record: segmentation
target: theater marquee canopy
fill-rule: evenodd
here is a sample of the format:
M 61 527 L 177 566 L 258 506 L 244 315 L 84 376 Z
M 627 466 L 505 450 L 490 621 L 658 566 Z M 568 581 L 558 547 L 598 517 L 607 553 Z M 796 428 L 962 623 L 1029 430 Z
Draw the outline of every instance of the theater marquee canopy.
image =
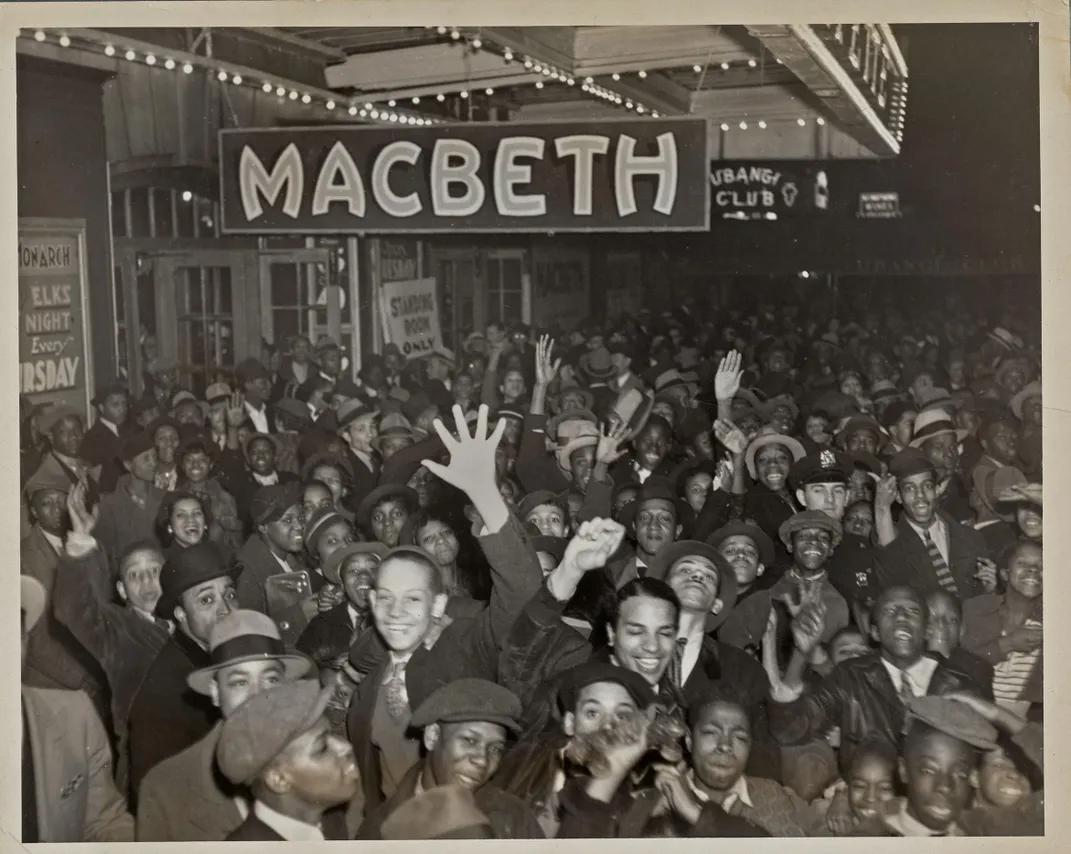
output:
M 386 128 L 345 126 L 225 131 L 220 132 L 221 217 L 223 232 L 234 234 L 498 232 L 689 231 L 708 230 L 710 192 L 706 121 L 699 119 L 679 119 L 536 123 L 489 123 Z

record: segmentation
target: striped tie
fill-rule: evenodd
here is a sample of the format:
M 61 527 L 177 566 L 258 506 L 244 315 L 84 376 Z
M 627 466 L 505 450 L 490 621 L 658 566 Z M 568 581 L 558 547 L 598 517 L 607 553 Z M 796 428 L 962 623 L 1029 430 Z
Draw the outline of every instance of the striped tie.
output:
M 678 638 L 675 645 L 673 656 L 670 663 L 669 672 L 670 681 L 673 688 L 683 688 L 683 658 L 687 643 L 687 638 Z
M 931 535 L 930 529 L 925 529 L 924 534 L 924 543 L 935 569 L 938 581 L 945 590 L 958 597 L 958 589 L 949 567 Z

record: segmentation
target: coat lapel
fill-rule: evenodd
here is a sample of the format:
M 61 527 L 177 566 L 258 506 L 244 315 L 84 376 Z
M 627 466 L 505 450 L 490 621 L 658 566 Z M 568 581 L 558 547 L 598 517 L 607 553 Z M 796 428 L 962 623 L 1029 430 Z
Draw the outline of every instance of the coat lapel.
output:
M 87 781 L 79 779 L 79 770 L 67 762 L 68 754 L 64 744 L 65 729 L 43 693 L 23 687 L 22 698 L 26 706 L 29 741 L 34 768 L 39 834 L 42 841 L 74 841 L 73 828 L 63 827 L 69 807 L 68 800 L 80 785 L 87 785 Z

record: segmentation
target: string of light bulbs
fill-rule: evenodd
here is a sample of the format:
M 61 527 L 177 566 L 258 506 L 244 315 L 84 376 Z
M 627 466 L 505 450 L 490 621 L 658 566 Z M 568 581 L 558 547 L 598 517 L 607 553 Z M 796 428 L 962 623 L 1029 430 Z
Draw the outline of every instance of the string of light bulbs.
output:
M 259 72 L 237 69 L 236 64 L 162 48 L 149 48 L 140 44 L 138 50 L 109 34 L 89 34 L 83 31 L 72 33 L 38 29 L 33 31 L 32 38 L 39 43 L 53 42 L 63 48 L 77 47 L 100 53 L 110 58 L 121 57 L 130 62 L 140 62 L 150 67 L 188 75 L 200 70 L 222 83 L 259 89 L 265 94 L 274 93 L 278 98 L 320 107 L 328 113 L 383 123 L 419 126 L 442 124 L 444 119 L 408 110 L 398 110 L 393 100 L 387 106 L 337 94 Z M 25 31 L 21 37 L 31 37 Z

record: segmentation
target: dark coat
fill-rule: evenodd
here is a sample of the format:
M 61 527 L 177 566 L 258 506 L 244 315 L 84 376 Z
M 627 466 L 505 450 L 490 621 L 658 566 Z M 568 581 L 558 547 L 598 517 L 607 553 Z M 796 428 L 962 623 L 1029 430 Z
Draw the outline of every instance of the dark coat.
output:
M 249 469 L 240 451 L 228 449 L 221 453 L 218 465 L 221 485 L 233 498 L 245 531 L 252 534 L 253 524 L 249 514 L 252 497 L 261 487 Z M 299 481 L 298 476 L 291 472 L 276 468 L 280 484 Z
M 129 424 L 120 425 L 118 436 L 99 419 L 85 434 L 78 455 L 92 467 L 100 466 L 99 484 L 101 493 L 106 494 L 114 491 L 119 479 L 127 472 L 119 458 L 121 444 L 133 431 Z
M 128 490 L 132 475 L 126 475 L 118 481 L 114 491 L 102 497 L 99 506 L 99 520 L 94 530 L 94 536 L 104 549 L 113 571 L 117 573 L 119 561 L 126 548 L 140 542 L 156 543 L 155 522 L 165 493 L 153 485 L 149 486 L 144 509 L 136 503 Z
M 53 609 L 56 616 L 100 665 L 106 676 L 111 696 L 112 725 L 117 737 L 117 780 L 125 787 L 128 771 L 128 717 L 134 697 L 154 660 L 170 637 L 167 627 L 161 620 L 149 620 L 129 608 L 115 603 L 112 573 L 102 550 L 95 546 L 78 558 L 66 557 L 60 562 L 53 594 Z
M 268 578 L 285 573 L 260 533 L 255 533 L 247 541 L 236 559 L 243 569 L 236 583 L 238 600 L 240 608 L 255 610 L 268 615 L 278 624 L 282 638 L 287 647 L 293 649 L 308 625 L 308 616 L 300 603 L 275 612 L 269 610 L 265 584 Z M 310 598 L 324 585 L 324 579 L 317 573 L 308 571 L 312 587 Z M 298 559 L 289 563 L 296 572 L 306 568 L 299 555 Z M 311 611 L 312 605 L 306 605 Z
M 544 839 L 544 834 L 531 807 L 519 798 L 504 791 L 492 783 L 488 783 L 473 792 L 474 799 L 478 808 L 489 818 L 494 838 L 499 839 Z M 356 838 L 363 840 L 382 840 L 381 828 L 384 821 L 401 805 L 415 796 L 418 781 L 423 771 L 423 766 L 418 764 L 411 769 L 402 780 L 397 791 L 391 798 L 368 813 L 361 825 Z
M 515 465 L 516 476 L 526 492 L 544 489 L 560 494 L 571 486 L 571 480 L 567 473 L 562 471 L 555 458 L 549 454 L 546 448 L 546 416 L 529 414 L 525 418 L 522 436 Z
M 210 655 L 180 630 L 176 630 L 153 662 L 133 701 L 129 716 L 131 783 L 131 791 L 136 793 L 147 772 L 161 761 L 178 753 L 205 736 L 215 723 L 218 713 L 209 699 L 190 690 L 185 680 L 193 671 L 210 665 Z
M 931 559 L 922 540 L 903 515 L 897 525 L 897 537 L 891 544 L 876 549 L 874 571 L 880 588 L 903 585 L 910 586 L 923 598 L 942 589 Z M 960 598 L 965 601 L 986 592 L 976 577 L 978 559 L 989 557 L 984 539 L 978 531 L 960 524 L 943 511 L 938 511 L 948 528 L 949 568 L 957 586 Z
M 899 744 L 905 721 L 905 707 L 878 652 L 861 657 L 842 662 L 812 691 L 808 691 L 791 703 L 771 702 L 768 707 L 772 734 L 783 745 L 798 745 L 819 738 L 832 726 L 841 729 L 841 769 L 849 768 L 854 749 L 869 737 L 882 738 L 895 747 Z M 928 688 L 928 696 L 940 695 L 960 690 L 981 693 L 983 689 L 943 658 L 930 654 L 939 661 Z
M 378 454 L 374 453 L 370 455 L 373 466 L 372 470 L 347 446 L 345 450 L 345 455 L 353 474 L 353 478 L 347 500 L 348 509 L 355 514 L 364 498 L 379 485 L 382 472 L 382 463 Z
M 326 612 L 318 614 L 312 618 L 296 643 L 296 649 L 308 656 L 319 666 L 332 662 L 349 651 L 355 639 L 354 628 L 351 624 L 348 609 L 349 603 L 345 601 Z
M 281 836 L 251 812 L 244 822 L 225 837 L 223 841 L 272 842 L 287 841 Z M 323 814 L 322 829 L 326 840 L 348 840 L 349 836 L 342 813 L 337 808 Z
M 855 534 L 845 533 L 842 540 L 831 554 L 826 565 L 829 581 L 850 606 L 855 602 L 866 602 L 875 600 L 882 588 L 878 583 L 875 570 L 876 558 L 876 551 L 868 540 Z
M 411 708 L 415 708 L 435 690 L 459 678 L 474 677 L 498 681 L 499 655 L 517 615 L 536 591 L 543 577 L 537 557 L 522 524 L 512 514 L 501 530 L 478 539 L 492 569 L 492 590 L 489 606 L 476 609 L 473 615 L 457 619 L 445 629 L 430 650 L 422 646 L 414 652 L 405 669 L 405 680 Z M 355 749 L 368 809 L 384 802 L 377 751 L 369 738 L 379 689 L 389 662 L 384 659 L 371 669 L 353 696 L 347 720 L 348 735 Z M 353 661 L 360 670 L 360 662 Z

